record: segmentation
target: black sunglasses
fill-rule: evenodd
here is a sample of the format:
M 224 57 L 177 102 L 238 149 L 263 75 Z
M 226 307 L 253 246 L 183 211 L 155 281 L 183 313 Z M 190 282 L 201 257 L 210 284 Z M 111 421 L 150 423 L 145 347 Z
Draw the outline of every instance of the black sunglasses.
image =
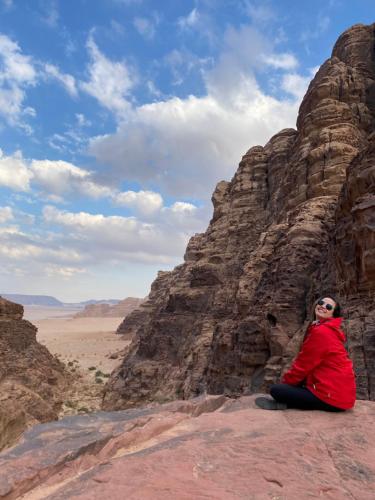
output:
M 317 305 L 322 306 L 324 306 L 327 311 L 329 311 L 333 310 L 334 306 L 330 305 L 332 304 L 326 303 L 322 300 L 319 300 L 317 303 Z

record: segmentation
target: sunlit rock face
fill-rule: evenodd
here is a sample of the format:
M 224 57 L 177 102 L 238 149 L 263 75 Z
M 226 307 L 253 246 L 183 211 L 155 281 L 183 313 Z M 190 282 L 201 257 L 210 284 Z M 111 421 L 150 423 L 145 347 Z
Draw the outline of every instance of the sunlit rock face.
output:
M 29 322 L 23 319 L 23 306 L 8 301 L 0 297 L 0 450 L 16 441 L 23 431 L 31 425 L 56 419 L 62 403 L 61 394 L 68 380 L 68 375 L 64 370 L 63 365 L 43 346 L 36 341 L 36 327 Z
M 218 183 L 212 198 L 214 213 L 206 232 L 192 237 L 186 250 L 185 262 L 170 272 L 161 272 L 152 286 L 149 300 L 131 316 L 134 340 L 121 366 L 113 374 L 107 386 L 103 404 L 106 409 L 127 408 L 146 401 L 191 397 L 204 392 L 230 395 L 247 394 L 263 389 L 278 379 L 282 371 L 297 351 L 310 316 L 313 300 L 322 293 L 336 293 L 347 310 L 348 348 L 355 362 L 359 397 L 375 399 L 375 270 L 374 169 L 375 87 L 374 26 L 355 25 L 339 37 L 330 59 L 322 65 L 312 81 L 300 107 L 296 130 L 286 129 L 277 134 L 264 146 L 253 147 L 244 155 L 232 180 Z

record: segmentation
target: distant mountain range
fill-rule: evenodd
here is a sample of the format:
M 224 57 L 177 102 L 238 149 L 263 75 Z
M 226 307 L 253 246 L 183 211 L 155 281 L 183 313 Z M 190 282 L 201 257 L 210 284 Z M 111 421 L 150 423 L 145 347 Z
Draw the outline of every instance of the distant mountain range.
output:
M 65 303 L 59 300 L 52 296 L 44 295 L 35 295 L 13 294 L 2 293 L 0 296 L 6 299 L 20 304 L 29 306 L 30 305 L 46 306 L 57 307 L 85 307 L 86 305 L 97 304 L 101 303 L 104 304 L 114 305 L 121 301 L 118 299 L 113 299 L 93 300 L 95 299 L 74 303 Z

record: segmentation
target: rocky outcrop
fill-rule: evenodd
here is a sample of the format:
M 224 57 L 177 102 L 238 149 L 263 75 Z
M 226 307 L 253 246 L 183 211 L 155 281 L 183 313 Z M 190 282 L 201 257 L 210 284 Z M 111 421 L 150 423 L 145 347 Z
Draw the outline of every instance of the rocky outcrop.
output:
M 86 305 L 84 309 L 76 314 L 74 317 L 76 318 L 87 317 L 119 317 L 119 318 L 128 316 L 131 312 L 137 308 L 143 303 L 145 299 L 139 298 L 129 297 L 125 299 L 118 302 L 117 304 L 113 305 L 106 303 L 92 304 Z
M 359 397 L 366 399 L 375 399 L 375 133 L 369 139 L 370 145 L 357 156 L 350 166 L 346 182 L 340 196 L 336 214 L 335 246 L 336 280 L 338 289 L 341 295 L 345 297 L 348 322 L 347 326 L 350 333 L 350 340 L 351 352 L 356 370 Z M 375 107 L 375 96 L 373 106 Z
M 0 498 L 32 500 L 64 500 L 68 498 L 93 500 L 105 498 L 118 499 L 208 499 L 229 500 L 250 498 L 255 500 L 278 499 L 300 500 L 307 497 L 343 500 L 373 500 L 375 476 L 375 402 L 357 402 L 354 411 L 335 414 L 320 412 L 303 412 L 296 410 L 268 412 L 255 407 L 253 396 L 232 400 L 219 396 L 188 401 L 182 401 L 145 408 L 65 418 L 61 421 L 36 426 L 25 434 L 19 445 L 0 455 Z
M 68 375 L 59 361 L 51 355 L 47 349 L 36 341 L 36 327 L 29 322 L 23 319 L 23 307 L 8 301 L 0 297 L 0 449 L 13 443 L 26 428 L 36 423 L 57 419 L 62 402 L 60 394 L 68 379 Z
M 152 286 L 149 299 L 133 317 L 132 329 L 136 336 L 121 366 L 113 374 L 106 388 L 103 408 L 114 409 L 130 407 L 144 401 L 191 397 L 204 392 L 234 395 L 251 393 L 267 386 L 278 379 L 282 371 L 295 354 L 309 319 L 313 302 L 321 293 L 336 292 L 348 311 L 348 347 L 355 361 L 359 385 L 359 396 L 375 399 L 374 296 L 374 169 L 372 161 L 375 125 L 375 83 L 374 26 L 355 25 L 338 39 L 331 56 L 321 67 L 311 83 L 300 107 L 296 130 L 286 129 L 277 134 L 264 146 L 252 147 L 244 156 L 231 182 L 219 182 L 213 195 L 214 214 L 206 232 L 192 237 L 187 247 L 184 263 L 170 272 L 160 274 Z

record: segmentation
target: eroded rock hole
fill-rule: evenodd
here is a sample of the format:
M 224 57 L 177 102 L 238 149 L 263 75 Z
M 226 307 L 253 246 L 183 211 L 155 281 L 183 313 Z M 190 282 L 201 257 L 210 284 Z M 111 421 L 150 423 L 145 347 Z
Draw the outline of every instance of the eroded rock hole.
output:
M 274 327 L 275 327 L 277 323 L 277 319 L 276 318 L 273 314 L 269 313 L 267 315 L 267 319 L 271 326 Z

